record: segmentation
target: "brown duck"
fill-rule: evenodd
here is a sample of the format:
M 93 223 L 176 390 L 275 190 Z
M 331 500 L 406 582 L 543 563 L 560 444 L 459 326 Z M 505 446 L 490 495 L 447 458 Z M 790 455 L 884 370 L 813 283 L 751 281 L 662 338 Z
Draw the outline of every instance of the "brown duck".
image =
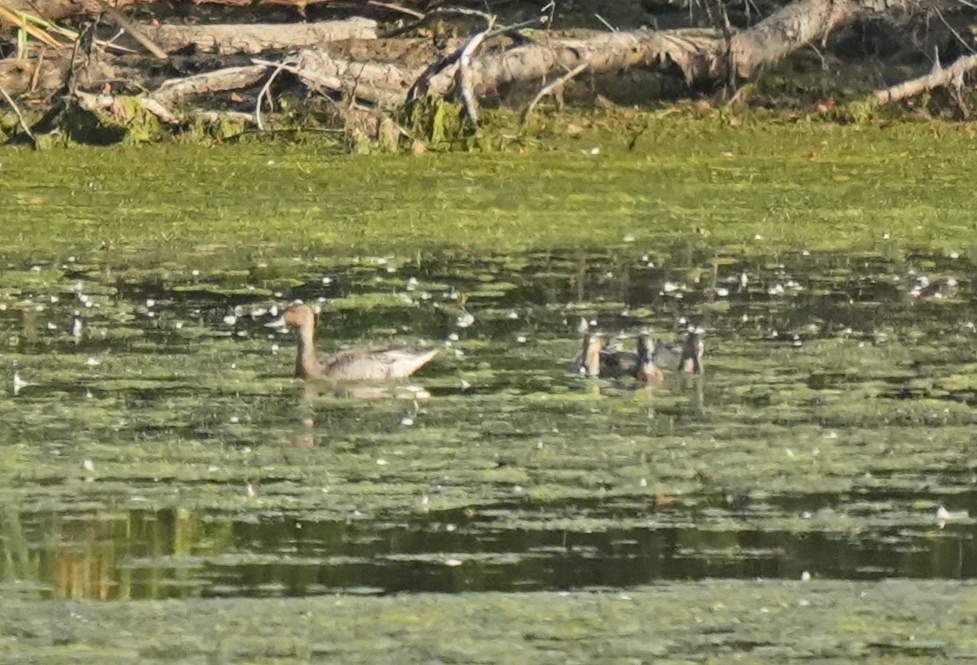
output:
M 303 304 L 298 304 L 291 307 L 280 320 L 268 325 L 275 327 L 288 326 L 297 330 L 296 376 L 307 379 L 329 379 L 343 381 L 396 379 L 409 377 L 438 354 L 440 349 L 416 352 L 405 349 L 350 349 L 320 361 L 315 355 L 314 340 L 315 315 L 311 308 Z

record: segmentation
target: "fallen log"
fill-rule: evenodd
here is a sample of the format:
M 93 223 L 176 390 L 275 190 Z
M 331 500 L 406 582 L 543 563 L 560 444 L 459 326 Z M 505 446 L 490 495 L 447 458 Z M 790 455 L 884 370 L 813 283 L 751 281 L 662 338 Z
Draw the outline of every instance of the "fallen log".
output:
M 360 18 L 352 18 L 341 21 L 327 21 L 304 24 L 238 24 L 216 25 L 161 25 L 155 28 L 146 30 L 156 44 L 171 53 L 192 45 L 200 52 L 212 52 L 222 54 L 257 54 L 265 51 L 304 48 L 321 45 L 329 42 L 350 39 L 362 39 L 371 40 L 377 38 L 377 22 L 370 19 Z
M 179 79 L 172 79 L 165 82 L 149 96 L 160 104 L 167 106 L 181 103 L 191 97 L 213 93 L 246 88 L 258 82 L 266 74 L 266 65 L 251 65 L 247 66 L 226 68 Z
M 362 62 L 354 62 L 339 58 L 333 58 L 323 51 L 307 49 L 299 53 L 294 67 L 284 67 L 284 70 L 293 72 L 307 85 L 313 88 L 341 92 L 384 108 L 394 108 L 404 105 L 407 91 L 420 70 L 408 71 L 398 65 L 390 63 Z
M 906 99 L 936 88 L 946 86 L 958 89 L 964 85 L 964 76 L 969 72 L 977 68 L 977 55 L 970 55 L 958 59 L 949 66 L 945 68 L 937 66 L 929 74 L 874 92 L 874 98 L 877 103 L 882 105 Z

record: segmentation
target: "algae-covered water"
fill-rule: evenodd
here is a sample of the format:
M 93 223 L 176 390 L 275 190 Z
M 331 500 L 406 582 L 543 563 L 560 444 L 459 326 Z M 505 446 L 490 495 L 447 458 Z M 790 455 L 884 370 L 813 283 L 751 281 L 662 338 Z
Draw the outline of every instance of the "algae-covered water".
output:
M 973 141 L 967 128 L 793 126 L 738 129 L 673 125 L 642 138 L 633 150 L 598 125 L 577 142 L 535 152 L 390 158 L 335 156 L 306 144 L 0 153 L 5 210 L 0 235 L 0 658 L 15 662 L 155 662 L 639 662 L 723 657 L 778 662 L 793 658 L 917 660 L 977 657 L 971 624 L 977 602 L 977 494 L 974 260 Z M 295 298 L 318 305 L 319 350 L 378 343 L 443 348 L 412 380 L 364 392 L 294 380 L 294 340 L 267 326 Z M 584 378 L 567 370 L 578 349 L 580 318 L 628 347 L 642 328 L 674 340 L 691 324 L 707 330 L 704 377 L 670 376 L 660 389 Z

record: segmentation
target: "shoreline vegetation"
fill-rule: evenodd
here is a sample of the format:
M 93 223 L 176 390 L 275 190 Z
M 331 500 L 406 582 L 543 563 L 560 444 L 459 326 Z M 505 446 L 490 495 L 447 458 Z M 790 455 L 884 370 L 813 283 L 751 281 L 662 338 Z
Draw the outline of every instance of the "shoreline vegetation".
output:
M 785 3 L 659 5 L 651 1 L 614 3 L 613 14 L 597 2 L 535 4 L 525 1 L 454 6 L 417 0 L 399 4 L 369 0 L 340 4 L 284 0 L 239 6 L 220 0 L 198 3 L 88 2 L 4 0 L 0 5 L 0 42 L 6 40 L 0 67 L 0 139 L 39 147 L 68 142 L 100 145 L 155 142 L 170 138 L 192 142 L 225 141 L 251 134 L 325 134 L 346 152 L 425 153 L 532 144 L 541 125 L 573 137 L 580 129 L 575 117 L 596 110 L 631 117 L 650 125 L 669 114 L 716 115 L 733 122 L 819 119 L 848 124 L 898 117 L 968 119 L 974 95 L 969 72 L 977 65 L 972 46 L 976 13 L 962 3 L 892 2 L 801 0 Z

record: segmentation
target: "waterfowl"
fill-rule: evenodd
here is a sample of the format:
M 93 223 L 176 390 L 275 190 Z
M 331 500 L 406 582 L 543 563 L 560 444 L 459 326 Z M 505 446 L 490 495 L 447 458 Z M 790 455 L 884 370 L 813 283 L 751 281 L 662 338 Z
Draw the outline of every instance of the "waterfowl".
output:
M 418 352 L 402 349 L 354 349 L 343 351 L 322 361 L 315 356 L 314 339 L 315 315 L 311 308 L 303 304 L 298 304 L 291 307 L 280 320 L 270 325 L 276 327 L 283 325 L 297 330 L 296 376 L 306 379 L 330 379 L 344 381 L 396 379 L 410 376 L 437 355 L 441 349 L 426 350 Z
M 703 365 L 704 345 L 701 331 L 698 329 L 689 331 L 681 344 L 670 344 L 658 339 L 651 354 L 651 359 L 656 367 L 669 371 L 696 374 L 703 374 Z
M 644 382 L 659 383 L 663 380 L 662 370 L 701 374 L 704 349 L 700 332 L 690 330 L 682 344 L 670 344 L 658 339 L 652 347 L 650 336 L 646 333 L 640 334 L 637 339 L 637 352 L 603 350 L 599 337 L 591 332 L 584 335 L 581 355 L 574 363 L 574 368 L 578 371 L 585 372 L 588 376 L 606 378 L 619 378 L 630 376 Z
M 639 335 L 637 353 L 604 349 L 598 335 L 589 332 L 584 335 L 581 355 L 573 362 L 573 369 L 592 377 L 611 378 L 619 378 L 630 376 L 644 381 L 655 380 L 660 373 L 654 365 L 649 336 L 645 334 Z

